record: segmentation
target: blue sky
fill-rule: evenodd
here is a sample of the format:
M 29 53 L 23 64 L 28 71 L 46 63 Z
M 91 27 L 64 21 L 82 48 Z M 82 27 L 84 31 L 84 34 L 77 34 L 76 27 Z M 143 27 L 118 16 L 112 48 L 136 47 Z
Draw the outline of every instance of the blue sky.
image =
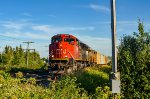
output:
M 30 45 L 30 48 L 34 48 L 40 53 L 42 57 L 44 56 L 48 56 L 48 46 L 50 42 L 52 36 L 56 34 L 65 33 L 74 35 L 94 49 L 102 53 L 103 54 L 111 56 L 111 38 L 110 17 L 110 0 L 1 0 L 0 5 L 0 42 L 1 42 L 0 46 L 3 47 L 6 45 L 10 45 L 15 46 L 22 44 L 23 47 L 26 48 L 26 44 L 21 43 L 27 41 L 32 41 L 36 43 Z M 116 0 L 117 14 L 117 41 L 119 44 L 119 40 L 122 35 L 125 34 L 131 35 L 132 33 L 137 31 L 137 21 L 139 17 L 144 23 L 146 31 L 149 31 L 150 27 L 150 14 L 149 12 L 150 8 L 149 3 L 150 5 L 150 0 Z M 2 52 L 2 47 L 1 50 Z

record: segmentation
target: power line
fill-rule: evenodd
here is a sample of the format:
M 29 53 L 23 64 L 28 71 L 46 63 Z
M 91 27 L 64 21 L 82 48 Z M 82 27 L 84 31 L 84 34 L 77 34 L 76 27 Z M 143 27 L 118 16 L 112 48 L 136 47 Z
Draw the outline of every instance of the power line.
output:
M 22 40 L 17 38 L 4 35 L 2 35 L 0 34 L 1 37 L 5 37 L 17 40 L 18 41 L 24 41 L 26 40 Z
M 35 49 L 29 49 L 29 44 L 33 43 L 35 42 L 26 41 L 28 42 L 22 42 L 27 44 L 27 49 L 25 49 L 26 51 L 26 64 L 28 68 L 28 58 L 29 52 L 30 50 L 34 50 L 35 53 Z
M 26 42 L 27 40 L 20 39 L 13 37 L 8 36 L 0 34 L 1 38 L 2 37 L 10 38 L 9 40 L 8 39 L 3 39 L 5 38 L 1 39 L 0 40 L 2 40 L 13 41 L 18 40 L 16 41 L 20 41 L 23 42 L 21 41 Z M 44 44 L 49 42 L 49 40 L 47 40 L 44 42 L 33 42 L 36 43 L 43 45 L 41 44 L 45 43 Z M 10 40 L 11 39 L 13 39 L 15 40 Z

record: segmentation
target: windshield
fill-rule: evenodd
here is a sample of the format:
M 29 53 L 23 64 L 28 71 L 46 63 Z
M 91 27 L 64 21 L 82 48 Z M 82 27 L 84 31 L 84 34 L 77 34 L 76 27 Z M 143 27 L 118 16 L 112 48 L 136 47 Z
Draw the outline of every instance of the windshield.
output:
M 66 42 L 70 42 L 68 43 L 73 42 L 74 42 L 74 39 L 72 38 L 64 38 L 65 43 Z
M 52 38 L 52 43 L 57 42 L 61 42 L 62 40 L 62 38 Z

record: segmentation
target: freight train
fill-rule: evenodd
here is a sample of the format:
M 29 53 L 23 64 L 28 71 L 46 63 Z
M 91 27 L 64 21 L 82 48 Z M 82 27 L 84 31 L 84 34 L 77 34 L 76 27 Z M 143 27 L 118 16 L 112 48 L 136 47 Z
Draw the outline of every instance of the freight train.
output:
M 58 35 L 54 35 L 51 39 L 51 44 L 49 46 L 49 59 L 50 71 L 54 74 L 69 74 L 82 68 L 96 64 L 100 64 L 103 65 L 107 64 L 107 57 L 104 55 L 102 55 L 98 52 L 94 50 L 86 44 L 80 41 L 79 39 L 72 35 L 68 34 L 56 34 Z

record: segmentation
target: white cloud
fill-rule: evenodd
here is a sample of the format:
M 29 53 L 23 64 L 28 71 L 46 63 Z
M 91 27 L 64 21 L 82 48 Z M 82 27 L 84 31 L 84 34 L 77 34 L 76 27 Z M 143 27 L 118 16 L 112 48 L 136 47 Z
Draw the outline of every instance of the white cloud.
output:
M 0 34 L 2 34 L 9 37 L 12 37 L 12 39 L 10 40 L 14 41 L 13 38 L 16 39 L 20 39 L 17 44 L 13 44 L 12 42 L 12 46 L 16 45 L 23 44 L 21 43 L 25 40 L 37 41 L 44 42 L 42 41 L 46 42 L 45 41 L 48 43 L 44 43 L 39 45 L 38 44 L 35 46 L 33 47 L 38 51 L 39 51 L 41 56 L 47 56 L 48 54 L 48 52 L 46 52 L 47 48 L 43 48 L 43 46 L 41 50 L 41 45 L 49 45 L 51 37 L 57 33 L 74 33 L 78 31 L 79 32 L 80 30 L 80 34 L 82 32 L 88 31 L 92 31 L 96 28 L 92 26 L 91 26 L 73 27 L 75 26 L 58 26 L 44 25 L 34 24 L 29 21 L 30 20 L 25 20 L 23 21 L 6 21 L 0 22 L 1 23 L 0 28 L 2 30 Z M 90 43 L 90 38 L 88 38 L 88 39 Z M 7 38 L 8 40 L 10 39 L 8 38 Z M 93 40 L 95 40 L 94 38 Z M 90 44 L 92 44 L 91 42 Z
M 96 11 L 109 12 L 110 12 L 110 8 L 107 7 L 102 5 L 90 4 L 89 7 L 94 10 Z
M 22 29 L 23 25 L 24 24 L 20 24 L 11 22 L 5 22 L 2 26 L 8 29 L 18 29 L 16 30 Z
M 21 34 L 15 31 L 11 32 L 8 32 L 8 31 L 3 34 L 5 36 L 12 37 L 16 38 L 21 37 Z
M 18 39 L 16 38 L 24 39 L 22 38 L 27 39 L 31 39 L 36 40 L 34 39 L 42 40 L 46 40 L 50 39 L 50 35 L 46 34 L 43 33 L 39 34 L 32 32 L 24 32 L 15 31 L 11 32 L 7 32 L 3 33 L 3 36 L 12 37 L 13 40 L 13 38 L 16 39 L 14 38 Z
M 127 25 L 130 26 L 128 25 L 133 26 L 137 26 L 138 22 L 134 21 L 117 21 L 117 24 L 122 25 Z
M 66 33 L 78 31 L 91 31 L 95 29 L 95 27 L 91 26 L 79 27 L 63 26 L 62 27 L 60 26 L 43 25 L 34 24 L 32 23 L 28 20 L 25 20 L 21 21 L 4 21 L 0 22 L 2 27 L 0 27 L 1 30 L 5 32 L 2 33 L 7 36 L 19 38 L 24 38 L 39 39 L 48 39 L 49 34 L 50 35 L 52 36 L 53 34 L 60 33 Z
M 137 31 L 138 22 L 133 20 L 134 21 L 126 20 L 117 20 L 117 25 L 116 23 L 117 29 L 117 33 L 120 37 L 121 36 L 124 34 L 131 34 L 136 31 Z M 94 22 L 97 24 L 108 26 L 109 26 L 111 30 L 111 21 L 104 21 L 102 22 Z
M 150 30 L 150 22 L 144 22 L 143 25 L 144 23 L 144 28 L 146 28 L 149 32 Z
M 47 16 L 54 18 L 57 17 L 55 16 L 57 15 L 55 15 L 51 14 Z
M 38 26 L 33 26 L 32 29 L 34 30 L 38 30 L 39 32 L 39 30 L 44 32 L 53 33 L 62 33 L 66 32 L 79 31 L 91 30 L 91 31 L 95 29 L 93 26 L 85 27 L 58 27 L 47 25 L 36 25 Z
M 32 15 L 29 13 L 23 13 L 24 17 L 25 16 L 31 17 Z
M 50 26 L 48 25 L 35 25 L 37 26 L 32 26 L 32 29 L 35 30 L 46 32 L 50 32 Z
M 33 45 L 29 47 L 35 49 L 36 49 L 37 52 L 39 52 L 41 57 L 48 57 L 49 55 L 49 42 L 45 43 L 36 43 L 36 42 L 32 44 Z M 26 48 L 26 45 L 25 46 Z
M 49 35 L 41 34 L 37 34 L 29 32 L 25 33 L 24 32 L 24 36 L 27 38 L 35 39 L 46 40 L 50 39 L 50 36 Z
M 23 21 L 25 22 L 19 22 L 21 21 L 16 22 L 12 21 L 2 21 L 4 22 L 0 22 L 2 27 L 6 28 L 7 29 L 20 30 L 24 28 L 24 27 L 29 25 L 30 23 Z

